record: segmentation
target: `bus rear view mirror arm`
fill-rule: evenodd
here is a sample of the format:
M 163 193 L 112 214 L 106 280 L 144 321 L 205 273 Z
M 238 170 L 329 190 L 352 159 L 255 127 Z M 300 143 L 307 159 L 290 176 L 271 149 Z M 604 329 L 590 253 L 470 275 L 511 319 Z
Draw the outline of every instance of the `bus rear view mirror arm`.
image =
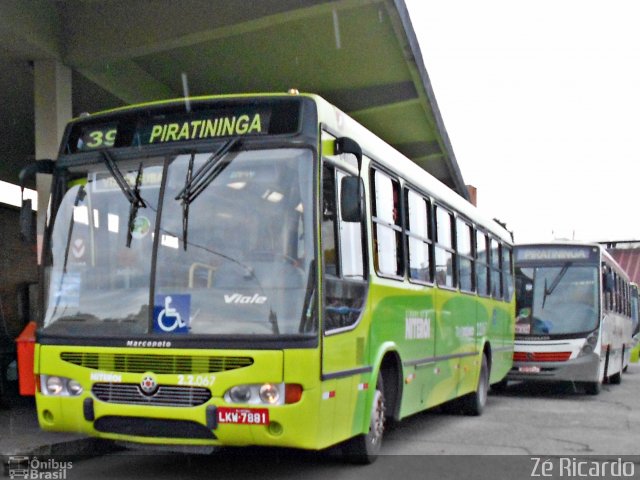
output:
M 360 178 L 362 162 L 362 150 L 358 142 L 348 137 L 341 137 L 336 139 L 335 144 L 335 154 L 353 154 L 357 159 L 358 177 L 353 176 L 343 177 L 341 181 L 341 193 L 340 197 L 341 217 L 342 221 L 347 222 L 361 222 L 363 218 L 364 207 L 363 194 L 364 189 Z

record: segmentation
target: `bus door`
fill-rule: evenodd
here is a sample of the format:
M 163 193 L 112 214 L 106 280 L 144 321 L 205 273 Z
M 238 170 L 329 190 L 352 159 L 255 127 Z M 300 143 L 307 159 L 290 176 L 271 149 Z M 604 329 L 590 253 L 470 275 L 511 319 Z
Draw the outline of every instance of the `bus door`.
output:
M 350 437 L 361 428 L 358 420 L 363 416 L 355 414 L 356 410 L 363 412 L 368 388 L 375 388 L 362 380 L 371 373 L 357 373 L 367 366 L 366 335 L 367 330 L 361 321 L 365 313 L 367 286 L 363 250 L 363 222 L 347 222 L 342 220 L 340 209 L 341 181 L 348 174 L 332 166 L 325 165 L 323 169 L 322 227 L 321 238 L 323 263 L 322 336 L 322 401 L 321 410 L 326 414 L 333 414 L 337 421 L 329 422 L 335 430 L 329 434 L 333 437 Z

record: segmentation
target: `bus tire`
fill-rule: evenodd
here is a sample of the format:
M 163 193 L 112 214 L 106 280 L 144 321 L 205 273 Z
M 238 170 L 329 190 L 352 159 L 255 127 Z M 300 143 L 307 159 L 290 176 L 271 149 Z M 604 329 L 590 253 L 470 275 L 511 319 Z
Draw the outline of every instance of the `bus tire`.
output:
M 584 382 L 583 385 L 584 390 L 586 394 L 591 395 L 597 395 L 601 392 L 602 383 L 599 381 L 596 382 Z
M 383 381 L 383 377 L 379 373 L 373 400 L 369 430 L 366 434 L 362 434 L 352 438 L 344 444 L 343 451 L 347 459 L 351 462 L 357 464 L 369 464 L 375 461 L 380 451 L 384 432 L 385 422 L 385 402 Z
M 477 390 L 461 398 L 461 409 L 463 414 L 470 416 L 480 416 L 486 404 L 489 387 L 489 373 L 488 360 L 486 355 L 483 352 L 481 368 L 476 389 Z
M 497 392 L 505 392 L 507 388 L 508 384 L 508 381 L 506 377 L 504 378 L 498 382 L 491 385 L 491 390 Z
M 624 366 L 624 350 L 623 348 L 620 369 L 617 373 L 614 374 L 609 377 L 609 383 L 612 384 L 617 385 L 621 384 L 622 377 L 622 373 Z

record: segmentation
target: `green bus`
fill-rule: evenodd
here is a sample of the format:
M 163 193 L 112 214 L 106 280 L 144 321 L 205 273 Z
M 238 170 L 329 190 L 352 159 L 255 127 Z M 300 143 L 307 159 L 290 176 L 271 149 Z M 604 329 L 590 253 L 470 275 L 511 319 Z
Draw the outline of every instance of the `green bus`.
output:
M 37 334 L 35 361 L 38 418 L 42 429 L 82 433 L 125 443 L 199 447 L 263 445 L 318 450 L 341 443 L 351 459 L 371 462 L 379 451 L 387 419 L 396 420 L 451 400 L 465 414 L 481 414 L 490 384 L 502 381 L 512 366 L 515 307 L 510 233 L 321 97 L 293 92 L 282 94 L 200 97 L 122 108 L 73 120 L 67 127 L 57 161 L 40 161 L 29 170 L 54 173 L 43 252 L 44 316 Z

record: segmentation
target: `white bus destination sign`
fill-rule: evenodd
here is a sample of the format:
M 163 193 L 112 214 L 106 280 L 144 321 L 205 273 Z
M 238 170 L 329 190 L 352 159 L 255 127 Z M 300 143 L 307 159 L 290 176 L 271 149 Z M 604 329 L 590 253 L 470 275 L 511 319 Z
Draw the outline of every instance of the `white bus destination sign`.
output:
M 578 261 L 589 262 L 598 261 L 598 249 L 594 247 L 570 246 L 560 246 L 556 247 L 515 247 L 515 258 L 516 262 L 524 262 L 533 261 L 537 262 L 544 261 Z

